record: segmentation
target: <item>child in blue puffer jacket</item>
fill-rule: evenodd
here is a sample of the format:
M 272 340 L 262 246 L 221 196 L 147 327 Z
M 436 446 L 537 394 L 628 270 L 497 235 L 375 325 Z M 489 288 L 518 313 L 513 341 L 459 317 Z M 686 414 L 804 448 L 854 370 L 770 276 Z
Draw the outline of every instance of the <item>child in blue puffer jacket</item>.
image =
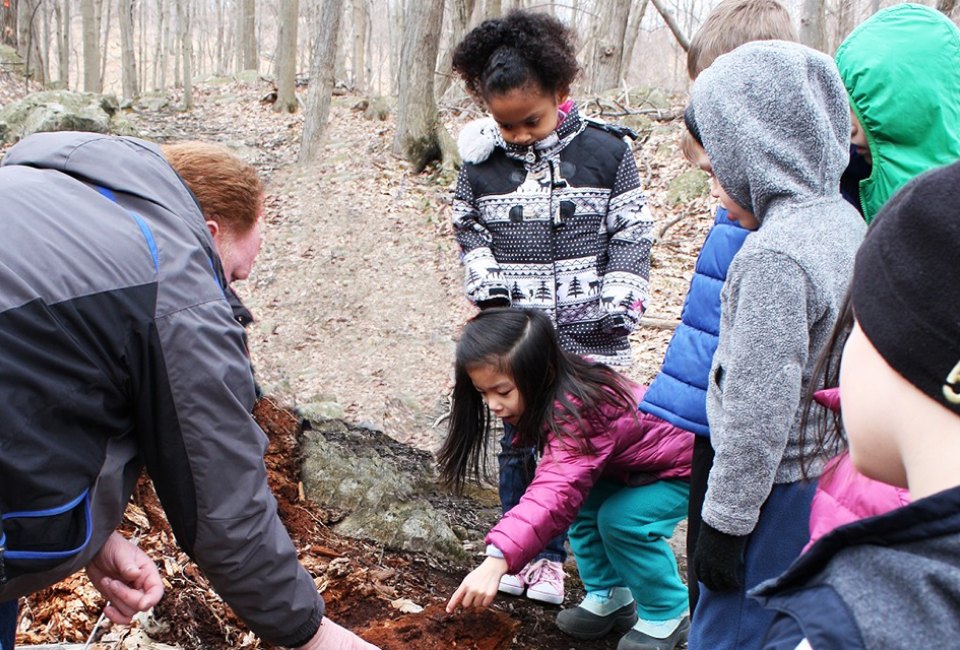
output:
M 690 483 L 690 498 L 688 510 L 687 558 L 694 557 L 708 475 L 714 461 L 706 410 L 706 393 L 710 368 L 717 345 L 720 319 L 720 294 L 729 266 L 750 232 L 729 219 L 726 209 L 719 207 L 695 265 L 694 273 L 681 315 L 681 322 L 671 340 L 660 371 L 651 384 L 639 408 L 651 418 L 662 418 L 664 426 L 672 426 L 695 434 Z M 796 41 L 797 37 L 787 10 L 777 0 L 725 0 L 714 9 L 692 39 L 687 61 L 690 78 L 694 80 L 719 56 L 749 41 L 774 39 Z M 686 133 L 682 141 L 682 152 L 695 167 L 702 167 L 702 151 Z M 690 610 L 693 614 L 699 592 L 694 563 L 690 561 L 687 570 Z

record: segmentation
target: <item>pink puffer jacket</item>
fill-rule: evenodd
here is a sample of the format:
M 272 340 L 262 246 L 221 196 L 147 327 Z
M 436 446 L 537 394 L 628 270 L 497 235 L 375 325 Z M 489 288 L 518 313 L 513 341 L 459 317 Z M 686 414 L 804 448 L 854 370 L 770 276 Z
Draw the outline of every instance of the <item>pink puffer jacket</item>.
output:
M 867 478 L 855 469 L 848 453 L 844 452 L 831 460 L 826 466 L 817 486 L 811 507 L 810 522 L 810 540 L 805 547 L 804 552 L 818 539 L 839 526 L 868 517 L 882 514 L 910 503 L 909 493 L 904 489 Z M 815 401 L 837 413 L 840 408 L 839 389 L 833 388 L 820 391 L 815 395 Z
M 656 417 L 637 412 L 635 408 L 625 410 L 605 406 L 591 416 L 584 417 L 584 429 L 570 432 L 578 438 L 586 438 L 592 446 L 592 453 L 583 453 L 567 440 L 558 440 L 551 434 L 531 482 L 519 503 L 502 517 L 500 521 L 487 535 L 486 542 L 500 549 L 508 563 L 510 573 L 515 573 L 544 548 L 548 541 L 571 524 L 590 489 L 601 478 L 629 485 L 641 485 L 664 479 L 689 477 L 694 434 L 678 428 Z M 645 387 L 635 386 L 634 393 L 637 404 L 642 398 Z

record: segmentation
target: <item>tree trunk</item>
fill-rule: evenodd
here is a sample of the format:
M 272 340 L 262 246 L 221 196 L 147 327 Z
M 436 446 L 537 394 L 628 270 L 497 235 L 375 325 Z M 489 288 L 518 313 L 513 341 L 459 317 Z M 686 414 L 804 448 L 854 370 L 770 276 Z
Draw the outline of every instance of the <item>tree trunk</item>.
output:
M 62 6 L 58 1 L 55 8 L 58 55 L 58 81 L 65 89 L 69 88 L 69 63 L 70 41 L 70 0 L 63 0 Z
M 24 74 L 43 85 L 46 81 L 45 67 L 41 51 L 41 44 L 39 36 L 41 31 L 38 27 L 38 22 L 43 22 L 43 17 L 39 16 L 42 0 L 25 0 L 18 14 L 18 52 L 25 63 Z
M 18 3 L 11 0 L 0 5 L 0 28 L 2 28 L 2 43 L 16 49 L 17 45 Z
M 298 161 L 302 163 L 313 162 L 319 153 L 325 128 L 327 123 L 334 84 L 335 59 L 342 12 L 342 0 L 323 0 L 313 59 L 311 66 L 309 90 Z
M 443 127 L 439 122 L 434 90 L 434 79 L 444 5 L 444 0 L 418 0 L 409 5 L 400 63 L 399 95 L 396 128 L 392 151 L 412 162 L 416 173 L 422 171 L 429 162 L 442 158 L 444 153 L 441 148 L 440 131 Z
M 503 15 L 503 9 L 502 0 L 486 0 L 484 13 L 485 19 L 497 18 Z
M 621 65 L 623 58 L 626 31 L 631 4 L 630 0 L 607 0 L 603 5 L 603 10 L 595 23 L 597 29 L 594 41 L 594 47 L 590 63 L 590 92 L 597 93 L 619 86 L 621 78 Z
M 179 33 L 179 42 L 181 50 L 183 95 L 183 102 L 185 110 L 191 110 L 194 105 L 192 90 L 192 37 L 190 19 L 190 11 L 189 0 L 177 0 L 177 9 Z
M 83 89 L 87 92 L 99 93 L 101 91 L 99 53 L 99 29 L 96 18 L 95 0 L 81 0 L 82 40 L 84 65 L 83 69 L 84 75 Z
M 133 4 L 132 0 L 120 0 L 119 7 L 119 12 L 121 43 L 121 67 L 122 93 L 124 97 L 132 99 L 138 96 L 138 90 L 137 69 L 134 44 Z
M 277 61 L 277 99 L 274 105 L 274 111 L 294 113 L 298 111 L 298 105 L 295 87 L 299 9 L 299 0 L 280 0 L 280 7 Z
M 453 0 L 452 32 L 450 42 L 450 46 L 444 49 L 438 68 L 438 75 L 436 85 L 436 95 L 438 103 L 445 94 L 451 85 L 453 77 L 452 72 L 452 55 L 455 47 L 465 35 L 471 23 L 471 19 L 476 5 L 476 0 Z
M 662 0 L 650 0 L 661 16 L 666 24 L 673 34 L 681 48 L 686 52 L 689 50 L 689 38 L 683 32 L 676 20 L 672 12 L 664 5 Z
M 256 9 L 255 0 L 240 0 L 240 32 L 238 36 L 238 44 L 242 51 L 241 70 L 259 70 L 256 34 Z
M 353 14 L 352 63 L 352 71 L 353 75 L 352 84 L 355 89 L 361 92 L 365 92 L 367 88 L 366 61 L 367 34 L 369 18 L 366 0 L 352 0 L 353 8 Z
M 826 0 L 804 0 L 802 8 L 800 24 L 800 40 L 803 44 L 821 51 L 826 51 L 825 1 Z
M 103 28 L 103 35 L 100 66 L 100 86 L 102 89 L 105 76 L 106 70 L 106 64 L 109 57 L 109 50 L 110 36 L 112 20 L 111 21 L 113 0 L 103 0 L 106 6 L 106 19 L 101 18 L 100 23 Z
M 649 0 L 642 0 L 638 8 L 631 10 L 630 18 L 626 33 L 624 47 L 623 56 L 621 64 L 621 73 L 624 78 L 632 66 L 633 55 L 643 19 L 649 2 Z

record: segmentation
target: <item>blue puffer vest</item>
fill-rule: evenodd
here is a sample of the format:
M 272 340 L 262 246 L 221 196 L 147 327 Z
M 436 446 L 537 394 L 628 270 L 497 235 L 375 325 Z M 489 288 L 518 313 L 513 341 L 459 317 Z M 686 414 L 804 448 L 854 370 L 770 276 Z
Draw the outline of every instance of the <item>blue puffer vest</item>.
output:
M 678 427 L 706 437 L 710 435 L 706 412 L 706 394 L 711 363 L 718 343 L 721 301 L 720 296 L 730 264 L 750 232 L 729 219 L 725 208 L 718 208 L 714 224 L 709 232 L 696 262 L 694 274 L 681 314 L 681 321 L 670 342 L 660 371 L 654 379 L 640 405 L 640 410 L 661 418 Z

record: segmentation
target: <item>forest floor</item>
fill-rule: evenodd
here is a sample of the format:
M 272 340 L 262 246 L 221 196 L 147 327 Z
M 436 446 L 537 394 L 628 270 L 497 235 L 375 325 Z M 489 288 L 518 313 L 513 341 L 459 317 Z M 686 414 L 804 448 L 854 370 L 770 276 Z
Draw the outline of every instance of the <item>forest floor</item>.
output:
M 258 407 L 258 418 L 273 440 L 268 466 L 287 526 L 326 599 L 331 617 L 385 648 L 614 648 L 616 638 L 587 643 L 566 638 L 552 624 L 558 608 L 538 606 L 524 599 L 502 597 L 486 612 L 446 616 L 441 607 L 469 568 L 338 537 L 327 528 L 333 517 L 300 498 L 297 435 L 299 422 L 289 409 L 323 413 L 383 431 L 398 441 L 433 452 L 440 443 L 452 380 L 452 355 L 458 328 L 473 311 L 462 294 L 462 278 L 450 224 L 450 202 L 455 172 L 434 167 L 419 176 L 390 152 L 393 121 L 369 121 L 356 107 L 362 96 L 335 96 L 323 152 L 315 166 L 295 164 L 303 116 L 276 114 L 262 99 L 270 83 L 206 85 L 196 87 L 196 108 L 188 113 L 172 111 L 136 115 L 143 137 L 161 141 L 196 139 L 224 143 L 256 165 L 267 181 L 264 246 L 252 276 L 236 288 L 257 319 L 250 332 L 252 354 L 259 381 L 271 399 Z M 670 182 L 688 170 L 677 145 L 681 124 L 675 121 L 652 121 L 641 137 L 635 153 L 661 236 L 652 253 L 650 324 L 633 334 L 634 364 L 627 374 L 644 383 L 657 371 L 672 330 L 662 324 L 678 318 L 697 252 L 710 225 L 710 199 L 701 196 L 672 206 Z M 132 645 L 143 631 L 156 641 L 182 648 L 263 647 L 222 604 L 186 557 L 177 549 L 149 489 L 143 486 L 128 512 L 125 527 L 162 566 L 169 590 L 152 619 L 132 630 L 111 630 L 95 648 L 151 647 Z M 19 644 L 83 643 L 96 622 L 104 603 L 83 576 L 76 576 L 23 602 Z M 455 501 L 456 514 L 493 522 L 497 513 L 488 502 Z M 443 115 L 454 134 L 475 110 Z M 583 596 L 574 576 L 569 576 L 567 605 Z M 402 614 L 412 603 L 427 608 L 423 614 Z M 674 539 L 682 565 L 683 527 Z M 9 99 L 2 82 L 0 98 Z

